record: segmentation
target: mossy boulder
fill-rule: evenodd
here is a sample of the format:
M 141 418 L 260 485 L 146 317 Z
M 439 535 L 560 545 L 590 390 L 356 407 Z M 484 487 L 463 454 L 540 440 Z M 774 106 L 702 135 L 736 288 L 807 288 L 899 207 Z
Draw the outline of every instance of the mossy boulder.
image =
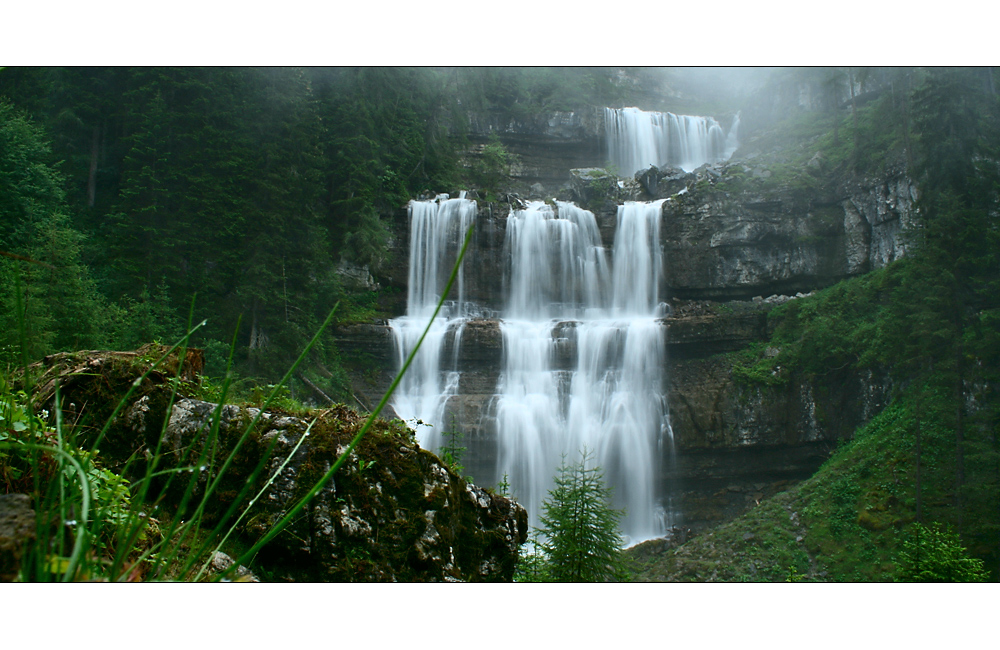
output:
M 59 383 L 64 422 L 76 422 L 77 442 L 89 445 L 107 421 L 111 421 L 100 445 L 102 462 L 121 468 L 133 477 L 144 476 L 148 460 L 159 450 L 158 471 L 186 468 L 155 487 L 163 490 L 162 508 L 176 507 L 190 491 L 190 503 L 198 503 L 209 486 L 215 485 L 203 515 L 203 525 L 230 524 L 243 513 L 236 532 L 248 546 L 260 539 L 322 478 L 362 427 L 367 417 L 343 405 L 309 413 L 263 412 L 253 406 L 219 405 L 187 396 L 197 394 L 200 351 L 190 350 L 182 364 L 174 353 L 150 373 L 150 367 L 168 350 L 148 347 L 131 353 L 95 351 L 55 355 L 30 368 L 36 404 L 54 414 L 55 384 Z M 520 544 L 527 540 L 527 514 L 523 506 L 465 481 L 433 454 L 420 448 L 405 423 L 378 419 L 335 474 L 295 519 L 256 556 L 254 567 L 262 579 L 306 581 L 512 581 Z M 219 474 L 226 458 L 230 464 Z

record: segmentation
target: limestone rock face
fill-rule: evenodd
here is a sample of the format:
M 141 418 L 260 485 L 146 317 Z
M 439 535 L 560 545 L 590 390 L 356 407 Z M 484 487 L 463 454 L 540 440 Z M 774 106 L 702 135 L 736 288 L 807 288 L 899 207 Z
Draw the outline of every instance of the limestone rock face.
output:
M 349 290 L 364 290 L 373 291 L 378 289 L 378 285 L 373 278 L 368 267 L 354 264 L 342 258 L 334 271 Z
M 509 152 L 517 156 L 518 163 L 512 171 L 513 177 L 527 186 L 538 182 L 547 187 L 557 188 L 569 180 L 568 170 L 577 167 L 596 167 L 604 164 L 605 148 L 602 141 L 604 132 L 604 109 L 590 107 L 579 111 L 552 112 L 517 118 L 493 112 L 470 112 L 467 116 L 468 132 L 467 136 L 474 146 L 487 142 L 492 135 L 497 136 Z
M 849 256 L 860 259 L 866 257 L 871 268 L 880 268 L 904 255 L 906 250 L 902 235 L 905 228 L 912 223 L 918 192 L 914 183 L 902 175 L 896 175 L 884 180 L 878 180 L 856 185 L 852 190 L 850 197 L 842 203 L 845 215 L 845 229 L 856 246 L 849 247 Z M 863 264 L 856 267 L 863 268 Z
M 883 266 L 906 252 L 901 233 L 912 217 L 916 191 L 911 181 L 901 175 L 859 184 L 841 189 L 831 196 L 812 197 L 777 184 L 772 189 L 733 192 L 708 188 L 675 195 L 664 202 L 663 243 L 667 258 L 665 265 L 666 285 L 672 296 L 686 298 L 743 299 L 758 295 L 804 292 L 827 286 L 843 278 Z M 723 178 L 733 169 L 733 165 L 723 166 Z
M 771 386 L 743 384 L 733 378 L 731 361 L 723 354 L 677 361 L 671 365 L 670 416 L 677 451 L 673 465 L 668 465 L 663 480 L 673 490 L 687 527 L 696 529 L 731 518 L 788 483 L 807 478 L 824 462 L 840 440 L 850 438 L 857 427 L 867 422 L 887 404 L 889 387 L 885 374 L 841 372 L 820 382 L 815 379 L 793 376 L 786 383 Z

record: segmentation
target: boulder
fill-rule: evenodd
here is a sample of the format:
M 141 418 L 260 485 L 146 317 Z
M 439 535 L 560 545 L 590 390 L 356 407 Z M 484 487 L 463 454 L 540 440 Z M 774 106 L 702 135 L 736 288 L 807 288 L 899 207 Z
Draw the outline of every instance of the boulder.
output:
M 273 579 L 302 581 L 511 581 L 520 545 L 527 540 L 527 512 L 508 498 L 468 483 L 433 454 L 420 448 L 411 430 L 399 421 L 376 420 L 366 435 L 295 520 L 258 553 L 257 561 Z M 172 403 L 165 375 L 147 376 L 128 399 L 101 448 L 104 461 L 113 465 L 145 456 L 159 444 L 162 455 L 158 470 L 189 466 L 197 475 L 192 488 L 197 503 L 212 480 L 220 479 L 204 513 L 204 525 L 215 525 L 235 503 L 235 514 L 245 514 L 236 530 L 244 545 L 252 545 L 297 504 L 339 458 L 367 419 L 343 404 L 307 416 L 234 405 L 224 406 L 180 395 Z M 64 403 L 111 404 L 90 414 L 97 421 L 106 421 L 117 402 L 164 349 L 132 353 L 93 352 L 51 356 L 42 376 L 62 381 Z M 188 481 L 174 481 L 161 507 L 169 508 L 181 498 Z M 224 476 L 217 475 L 222 461 L 239 442 L 239 448 Z M 215 449 L 216 462 L 199 460 L 208 443 Z M 142 461 L 132 462 L 133 479 L 146 471 Z M 65 381 L 81 363 L 87 372 Z M 121 394 L 109 397 L 104 391 L 121 387 Z M 212 434 L 212 422 L 218 414 L 217 434 Z
M 35 539 L 35 514 L 29 496 L 24 494 L 0 495 L 0 582 L 13 582 L 19 574 L 24 547 Z

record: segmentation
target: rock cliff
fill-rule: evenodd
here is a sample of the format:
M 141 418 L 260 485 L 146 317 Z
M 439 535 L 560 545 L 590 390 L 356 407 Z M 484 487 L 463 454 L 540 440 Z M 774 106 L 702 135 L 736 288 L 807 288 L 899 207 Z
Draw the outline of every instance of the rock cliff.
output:
M 696 528 L 728 518 L 790 482 L 807 477 L 823 462 L 839 439 L 847 437 L 884 405 L 886 387 L 881 377 L 842 376 L 836 384 L 818 385 L 808 377 L 794 377 L 782 386 L 752 387 L 734 381 L 729 353 L 768 336 L 767 312 L 777 303 L 885 265 L 906 253 L 903 233 L 914 215 L 917 187 L 899 170 L 878 177 L 862 178 L 832 174 L 819 155 L 799 170 L 777 153 L 736 155 L 729 162 L 706 165 L 692 172 L 651 167 L 630 179 L 618 179 L 601 168 L 603 115 L 596 113 L 541 115 L 529 124 L 491 119 L 472 120 L 474 133 L 494 133 L 525 157 L 524 180 L 560 182 L 559 197 L 592 210 L 609 255 L 614 241 L 617 205 L 626 200 L 663 200 L 660 243 L 664 256 L 660 293 L 673 309 L 665 321 L 669 410 L 674 439 L 673 456 L 664 459 L 661 481 L 687 526 Z M 462 370 L 457 393 L 447 401 L 457 429 L 465 434 L 468 470 L 483 484 L 495 484 L 497 447 L 493 405 L 504 352 L 497 318 L 504 312 L 506 218 L 516 199 L 480 206 L 476 233 L 465 267 L 466 297 L 477 304 L 483 317 L 465 324 L 459 349 L 446 352 Z M 338 344 L 350 354 L 365 352 L 378 362 L 380 376 L 354 382 L 361 400 L 374 404 L 387 386 L 398 363 L 390 328 L 383 322 L 338 331 Z M 404 313 L 405 273 L 409 250 L 406 214 L 400 211 L 395 220 L 397 301 L 390 313 Z

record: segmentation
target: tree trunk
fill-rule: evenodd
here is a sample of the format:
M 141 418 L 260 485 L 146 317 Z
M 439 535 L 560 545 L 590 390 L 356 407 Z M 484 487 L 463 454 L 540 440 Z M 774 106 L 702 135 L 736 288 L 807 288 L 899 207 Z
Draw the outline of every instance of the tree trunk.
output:
M 915 450 L 916 454 L 915 463 L 915 495 L 916 521 L 923 524 L 922 513 L 922 497 L 921 474 L 922 439 L 921 426 L 921 400 L 922 390 L 917 394 L 916 415 L 916 446 Z
M 95 126 L 93 130 L 90 163 L 87 188 L 88 194 L 88 207 L 94 207 L 96 199 L 96 177 L 98 166 L 98 162 L 100 138 L 100 127 Z
M 855 167 L 857 166 L 859 154 L 859 130 L 856 106 L 854 84 L 854 76 L 853 72 L 849 67 L 848 71 L 852 114 L 854 130 L 853 136 L 854 146 L 853 156 Z
M 907 71 L 903 78 L 904 83 L 903 90 L 902 108 L 903 124 L 903 136 L 907 170 L 912 173 L 913 167 L 912 150 L 910 140 L 910 127 L 909 123 L 910 103 L 910 76 L 911 72 Z
M 957 374 L 956 379 L 956 423 L 955 436 L 956 440 L 955 461 L 955 495 L 954 499 L 958 522 L 957 528 L 960 536 L 963 529 L 963 505 L 962 492 L 964 488 L 964 420 L 963 416 L 964 406 L 964 399 L 963 382 L 964 376 L 962 358 L 964 348 L 961 342 L 962 328 L 958 329 L 959 342 L 956 351 Z

